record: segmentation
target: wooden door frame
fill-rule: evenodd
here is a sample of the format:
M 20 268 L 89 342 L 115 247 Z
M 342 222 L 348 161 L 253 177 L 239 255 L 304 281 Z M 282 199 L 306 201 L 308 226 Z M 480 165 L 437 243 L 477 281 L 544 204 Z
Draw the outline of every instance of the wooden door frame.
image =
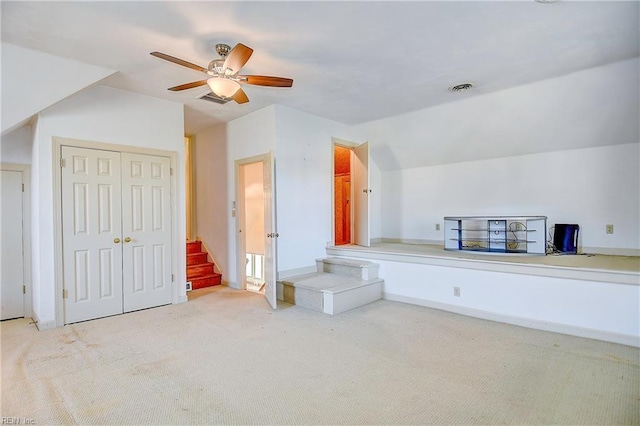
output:
M 55 321 L 55 327 L 64 327 L 63 274 L 63 250 L 62 227 L 62 174 L 60 161 L 62 146 L 69 146 L 73 147 L 91 149 L 168 157 L 170 161 L 170 177 L 171 227 L 171 245 L 172 303 L 176 304 L 182 301 L 179 294 L 178 267 L 178 226 L 177 203 L 177 179 L 175 171 L 177 170 L 177 152 L 147 148 L 106 143 L 59 137 L 52 137 L 52 146 L 53 196 L 53 237 L 54 257 Z
M 236 208 L 235 206 L 236 225 L 235 229 L 236 233 L 236 273 L 237 289 L 246 290 L 246 278 L 245 274 L 246 268 L 246 233 L 241 236 L 244 223 L 246 218 L 245 213 L 245 186 L 244 177 L 241 173 L 242 167 L 250 164 L 259 163 L 263 164 L 271 158 L 270 153 L 263 154 L 246 158 L 235 160 L 235 196 Z
M 23 219 L 22 231 L 23 263 L 23 283 L 25 290 L 23 297 L 23 310 L 25 318 L 31 318 L 33 314 L 32 268 L 31 251 L 31 166 L 29 165 L 10 163 L 0 163 L 0 170 L 20 172 L 22 175 L 22 182 L 24 186 L 23 192 L 22 221 Z

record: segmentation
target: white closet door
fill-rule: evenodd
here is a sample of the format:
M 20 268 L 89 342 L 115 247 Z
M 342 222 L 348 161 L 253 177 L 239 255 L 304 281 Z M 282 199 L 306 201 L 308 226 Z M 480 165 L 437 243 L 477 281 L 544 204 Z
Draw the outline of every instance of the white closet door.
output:
M 64 294 L 64 316 L 66 324 L 122 313 L 122 278 L 121 274 L 122 258 L 121 227 L 121 186 L 120 153 L 115 152 L 64 146 L 62 150 L 63 165 L 62 172 L 62 191 Z
M 0 279 L 0 320 L 24 317 L 24 298 L 23 287 L 24 283 L 23 232 L 23 209 L 22 172 L 16 171 L 2 170 L 0 179 L 1 187 L 0 216 L 1 220 L 0 229 L 1 238 Z
M 126 153 L 122 153 L 122 187 L 123 191 L 122 206 L 123 234 L 123 275 L 124 311 L 127 312 L 172 303 L 171 250 L 170 160 L 166 157 Z

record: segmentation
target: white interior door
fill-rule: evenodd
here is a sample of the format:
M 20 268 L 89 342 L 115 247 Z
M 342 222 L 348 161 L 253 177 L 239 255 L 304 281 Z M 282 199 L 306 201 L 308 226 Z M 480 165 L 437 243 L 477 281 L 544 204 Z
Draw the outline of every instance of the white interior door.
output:
M 63 292 L 65 324 L 122 313 L 122 302 L 121 183 L 121 172 L 120 153 L 108 151 L 62 146 L 63 166 L 62 170 L 63 266 Z
M 0 180 L 1 187 L 0 214 L 1 222 L 0 227 L 1 243 L 0 272 L 0 320 L 24 317 L 24 295 L 23 291 L 24 279 L 23 234 L 23 211 L 22 172 L 2 170 Z
M 353 149 L 354 155 L 353 180 L 353 188 L 354 192 L 353 197 L 354 219 L 354 241 L 356 245 L 370 247 L 370 227 L 369 222 L 370 200 L 370 184 L 368 164 L 369 156 L 369 147 L 368 143 L 363 143 Z
M 263 162 L 264 204 L 265 212 L 264 213 L 266 239 L 265 244 L 265 296 L 272 308 L 277 309 L 276 275 L 277 265 L 276 259 L 277 247 L 276 214 L 275 205 L 275 173 L 273 152 Z
M 124 299 L 124 312 L 128 312 L 172 303 L 171 248 L 170 158 L 149 155 L 122 153 L 122 194 L 123 262 L 122 266 Z

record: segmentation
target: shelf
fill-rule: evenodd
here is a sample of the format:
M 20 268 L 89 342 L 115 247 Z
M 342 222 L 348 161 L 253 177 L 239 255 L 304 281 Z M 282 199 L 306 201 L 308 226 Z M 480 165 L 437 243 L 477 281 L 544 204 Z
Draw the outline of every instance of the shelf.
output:
M 537 243 L 537 241 L 535 240 L 507 239 L 503 239 L 505 238 L 500 239 L 478 238 L 466 238 L 462 239 L 456 238 L 451 238 L 450 241 L 476 241 L 481 242 L 504 243 L 509 243 L 507 244 L 516 243 Z
M 465 251 L 485 253 L 491 253 L 522 254 L 526 254 L 529 253 L 525 250 L 514 249 L 510 249 L 506 251 L 502 249 L 489 249 L 482 247 L 465 247 L 461 250 Z
M 530 230 L 528 229 L 512 230 L 508 229 L 506 230 L 502 230 L 485 228 L 481 229 L 463 228 L 464 229 L 456 228 L 451 228 L 452 231 L 458 231 L 479 232 L 511 232 L 515 233 L 522 232 L 536 232 L 538 231 L 534 229 Z
M 519 221 L 522 222 L 530 220 L 545 220 L 546 222 L 547 216 L 448 216 L 443 218 L 445 220 L 465 220 L 463 221 L 472 220 L 489 220 L 493 221 L 498 220 Z
M 445 250 L 451 250 L 514 254 L 546 254 L 546 248 L 546 216 L 470 216 L 468 217 L 445 217 L 444 233 L 445 237 Z M 526 238 L 530 236 L 539 238 Z

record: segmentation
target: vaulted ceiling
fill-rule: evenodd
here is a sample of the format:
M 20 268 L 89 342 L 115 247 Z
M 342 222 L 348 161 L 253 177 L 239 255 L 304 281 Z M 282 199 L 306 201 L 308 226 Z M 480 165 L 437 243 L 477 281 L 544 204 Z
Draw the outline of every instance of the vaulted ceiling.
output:
M 362 123 L 458 100 L 447 88 L 458 83 L 470 81 L 477 85 L 470 97 L 639 56 L 639 2 L 586 2 L 564 1 L 545 4 L 529 0 L 509 2 L 460 1 L 424 2 L 2 2 L 2 41 L 118 71 L 102 84 L 185 104 L 185 132 L 191 133 L 220 122 L 228 121 L 274 103 L 278 103 L 347 124 Z M 181 92 L 169 92 L 166 88 L 204 78 L 201 73 L 149 56 L 151 51 L 159 51 L 205 67 L 217 56 L 213 45 L 244 43 L 255 51 L 241 73 L 293 77 L 293 88 L 244 87 L 250 103 L 218 105 L 197 98 L 208 91 L 202 87 Z M 41 73 L 48 72 L 46 62 Z

